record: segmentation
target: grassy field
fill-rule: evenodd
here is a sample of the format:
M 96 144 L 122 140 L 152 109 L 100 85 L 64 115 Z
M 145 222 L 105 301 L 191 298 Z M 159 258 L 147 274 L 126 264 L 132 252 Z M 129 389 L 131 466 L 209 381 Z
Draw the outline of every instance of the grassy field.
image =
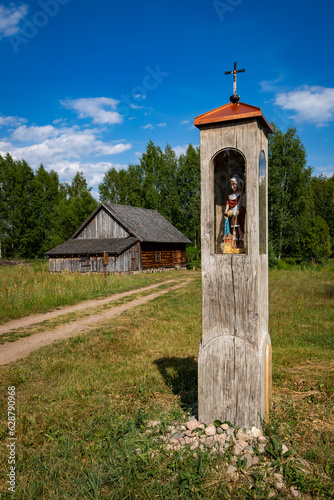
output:
M 0 267 L 0 324 L 10 320 L 37 313 L 42 313 L 66 305 L 71 305 L 81 301 L 110 295 L 153 284 L 174 277 L 175 272 L 129 275 L 108 275 L 106 285 L 102 274 L 87 274 L 73 273 L 49 274 L 48 261 L 36 261 L 29 265 L 24 265 L 9 267 Z
M 163 451 L 160 444 L 142 432 L 148 419 L 159 419 L 164 424 L 181 420 L 186 411 L 197 401 L 197 355 L 201 334 L 201 281 L 199 272 L 188 272 L 194 279 L 187 287 L 167 294 L 139 308 L 130 311 L 88 334 L 40 349 L 24 360 L 1 368 L 1 484 L 1 500 L 14 497 L 5 489 L 8 470 L 7 386 L 16 386 L 17 481 L 16 498 L 25 499 L 180 499 L 266 499 L 274 489 L 264 475 L 251 471 L 245 481 L 242 477 L 236 482 L 226 476 L 224 458 L 212 460 L 205 452 L 194 458 L 191 453 L 175 452 L 171 455 Z M 266 433 L 295 451 L 285 464 L 275 465 L 283 472 L 286 482 L 297 487 L 305 499 L 334 498 L 333 385 L 334 374 L 333 297 L 333 267 L 311 270 L 270 270 L 270 330 L 273 346 L 273 409 Z M 138 275 L 138 279 L 166 279 L 167 275 Z M 128 277 L 118 277 L 120 290 L 129 286 Z M 272 498 L 291 498 L 280 493 Z M 248 488 L 250 479 L 254 488 Z

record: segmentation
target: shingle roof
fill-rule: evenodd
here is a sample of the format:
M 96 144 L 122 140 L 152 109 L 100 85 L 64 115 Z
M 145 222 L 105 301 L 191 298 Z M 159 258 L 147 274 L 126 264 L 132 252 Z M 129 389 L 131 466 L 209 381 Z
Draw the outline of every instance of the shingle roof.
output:
M 191 241 L 187 238 L 160 214 L 154 210 L 109 203 L 102 203 L 91 215 L 77 231 L 72 235 L 71 239 L 75 239 L 85 226 L 95 215 L 99 210 L 103 207 L 127 229 L 131 235 L 135 236 L 142 242 L 177 243 L 191 243 Z
M 81 255 L 102 254 L 106 252 L 110 255 L 118 255 L 129 248 L 139 240 L 131 236 L 127 238 L 107 239 L 70 239 L 45 253 L 49 256 L 58 255 Z

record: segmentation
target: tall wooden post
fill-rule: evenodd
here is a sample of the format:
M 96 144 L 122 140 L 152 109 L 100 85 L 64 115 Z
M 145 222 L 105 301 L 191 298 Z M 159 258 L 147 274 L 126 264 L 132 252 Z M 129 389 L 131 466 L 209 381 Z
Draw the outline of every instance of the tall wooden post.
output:
M 106 286 L 107 278 L 107 273 L 108 259 L 108 255 L 105 251 L 103 254 L 104 271 L 104 283 Z
M 271 343 L 268 331 L 268 281 L 267 212 L 268 134 L 273 131 L 259 108 L 236 101 L 230 103 L 195 118 L 194 123 L 200 130 L 201 178 L 201 244 L 202 266 L 202 337 L 198 357 L 199 395 L 199 421 L 207 423 L 217 420 L 226 421 L 242 427 L 261 426 L 261 420 L 269 410 L 271 386 Z

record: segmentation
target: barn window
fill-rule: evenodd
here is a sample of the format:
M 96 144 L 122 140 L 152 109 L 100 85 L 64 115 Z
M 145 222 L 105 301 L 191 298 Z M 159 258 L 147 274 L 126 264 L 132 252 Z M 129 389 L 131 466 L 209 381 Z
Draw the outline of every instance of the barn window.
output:
M 82 270 L 83 268 L 87 268 L 91 265 L 90 264 L 89 256 L 80 256 L 80 263 Z
M 155 254 L 155 261 L 157 262 L 161 262 L 161 251 L 156 251 Z

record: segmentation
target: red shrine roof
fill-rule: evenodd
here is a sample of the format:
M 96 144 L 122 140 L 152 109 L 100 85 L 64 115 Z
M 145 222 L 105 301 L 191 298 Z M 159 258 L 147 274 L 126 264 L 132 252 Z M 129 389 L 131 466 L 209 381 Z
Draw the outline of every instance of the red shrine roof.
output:
M 264 127 L 267 133 L 272 133 L 273 129 L 262 113 L 260 108 L 242 102 L 234 103 L 231 102 L 227 104 L 198 116 L 194 120 L 194 125 L 199 128 L 203 125 L 244 119 L 251 118 L 258 118 Z

